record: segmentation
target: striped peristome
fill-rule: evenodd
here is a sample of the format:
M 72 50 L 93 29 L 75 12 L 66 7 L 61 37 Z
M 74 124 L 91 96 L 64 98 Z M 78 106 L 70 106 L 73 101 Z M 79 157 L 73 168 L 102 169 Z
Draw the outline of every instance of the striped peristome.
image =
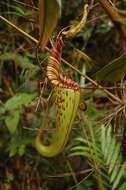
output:
M 61 55 L 60 55 L 62 51 L 62 46 L 60 41 L 59 40 L 55 42 L 53 49 L 50 56 L 49 57 L 47 68 L 47 75 L 52 84 L 57 85 L 59 84 L 59 75 L 61 67 L 60 66 L 61 59 Z
M 53 83 L 51 84 L 58 85 L 59 83 L 59 86 L 67 88 L 71 88 L 77 90 L 80 88 L 79 84 L 74 81 L 73 81 L 65 76 L 61 69 L 61 65 L 60 64 L 61 60 L 62 44 L 62 40 L 60 39 L 58 39 L 55 43 L 51 54 L 48 61 L 47 71 L 47 75 L 50 80 Z
M 72 124 L 76 115 L 77 109 L 79 104 L 80 94 L 80 88 L 79 84 L 70 79 L 65 76 L 61 68 L 61 59 L 62 45 L 62 40 L 58 37 L 53 47 L 53 49 L 49 57 L 47 68 L 47 76 L 50 81 L 53 85 L 54 89 L 55 102 L 56 110 L 56 133 L 50 145 L 44 145 L 41 141 L 41 137 L 43 130 L 39 131 L 38 136 L 37 134 L 35 145 L 36 143 L 36 148 L 40 154 L 47 157 L 51 157 L 55 156 L 61 152 L 64 148 L 68 140 L 69 135 L 71 130 Z

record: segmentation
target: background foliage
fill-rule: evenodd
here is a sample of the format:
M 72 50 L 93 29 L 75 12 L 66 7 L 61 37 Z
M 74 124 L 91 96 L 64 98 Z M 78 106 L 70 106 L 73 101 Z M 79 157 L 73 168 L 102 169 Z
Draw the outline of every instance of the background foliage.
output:
M 53 100 L 48 105 L 46 99 L 51 91 L 51 84 L 45 82 L 48 53 L 44 51 L 36 52 L 36 45 L 32 43 L 29 39 L 25 37 L 8 25 L 1 21 L 0 24 L 0 115 L 0 190 L 7 190 L 15 189 L 24 190 L 54 190 L 61 189 L 94 190 L 111 189 L 126 190 L 126 185 L 125 180 L 126 176 L 125 167 L 126 143 L 125 116 L 125 103 L 123 106 L 108 99 L 106 94 L 102 91 L 94 87 L 89 81 L 85 81 L 74 71 L 63 64 L 63 68 L 66 74 L 82 85 L 86 89 L 82 89 L 81 104 L 85 100 L 87 105 L 87 109 L 84 113 L 82 107 L 78 111 L 76 119 L 73 125 L 73 130 L 68 145 L 63 153 L 56 157 L 51 159 L 47 159 L 40 156 L 34 148 L 34 140 L 38 130 L 41 126 L 45 127 L 45 131 L 50 135 L 54 130 L 55 122 Z M 123 82 L 116 81 L 117 73 L 122 77 L 121 71 L 124 70 L 125 60 L 125 54 L 126 44 L 119 40 L 119 33 L 109 17 L 98 2 L 93 1 L 71 0 L 68 1 L 62 0 L 62 16 L 52 37 L 52 41 L 60 30 L 65 27 L 80 20 L 83 9 L 83 3 L 89 3 L 91 9 L 86 26 L 77 36 L 66 41 L 63 53 L 63 57 L 81 71 L 86 70 L 86 73 L 94 79 L 98 79 L 104 87 L 108 87 L 111 93 L 118 96 L 121 99 L 125 100 L 125 91 L 119 88 L 125 85 L 125 76 Z M 17 26 L 38 39 L 39 28 L 38 21 L 38 2 L 33 0 L 22 1 L 14 0 L 0 0 L 0 13 Z M 85 63 L 83 57 L 79 57 L 76 48 L 87 54 L 93 60 L 91 65 Z M 104 81 L 104 77 L 100 78 L 102 72 L 106 76 L 110 71 L 110 79 L 114 69 L 116 69 L 113 80 Z M 125 9 L 126 5 L 125 1 L 119 0 L 113 1 L 117 7 Z M 43 84 L 47 84 L 40 102 L 39 98 Z M 111 66 L 113 59 L 118 66 L 119 64 L 119 69 Z M 115 60 L 118 56 L 122 57 L 116 61 Z M 49 112 L 44 111 L 48 108 Z M 109 63 L 110 65 L 104 66 Z

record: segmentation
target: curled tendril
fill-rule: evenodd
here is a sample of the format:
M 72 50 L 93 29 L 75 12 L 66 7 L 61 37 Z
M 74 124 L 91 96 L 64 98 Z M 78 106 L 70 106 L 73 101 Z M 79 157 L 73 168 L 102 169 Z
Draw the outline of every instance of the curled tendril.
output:
M 89 10 L 88 8 L 88 4 L 85 4 L 84 7 L 83 15 L 81 21 L 76 25 L 72 25 L 69 30 L 65 31 L 62 32 L 62 34 L 66 37 L 72 37 L 76 36 L 76 34 L 80 32 L 85 25 L 86 23 Z

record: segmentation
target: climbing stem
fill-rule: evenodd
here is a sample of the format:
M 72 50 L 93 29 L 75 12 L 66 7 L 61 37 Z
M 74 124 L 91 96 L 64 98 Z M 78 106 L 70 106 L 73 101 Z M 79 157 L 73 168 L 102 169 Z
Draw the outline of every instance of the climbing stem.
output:
M 119 12 L 118 14 L 116 7 L 111 5 L 109 1 L 107 0 L 98 0 L 101 5 L 111 18 L 113 22 L 114 21 L 117 22 L 121 22 L 122 18 L 120 14 L 119 16 Z
M 125 14 L 121 14 L 121 11 L 122 11 L 124 11 L 117 8 L 113 5 L 112 6 L 108 0 L 98 0 L 101 5 L 106 12 L 108 14 L 112 21 L 120 32 L 120 29 L 122 33 L 120 34 L 123 35 L 124 38 L 126 38 L 126 16 Z M 123 13 L 125 12 L 122 12 Z

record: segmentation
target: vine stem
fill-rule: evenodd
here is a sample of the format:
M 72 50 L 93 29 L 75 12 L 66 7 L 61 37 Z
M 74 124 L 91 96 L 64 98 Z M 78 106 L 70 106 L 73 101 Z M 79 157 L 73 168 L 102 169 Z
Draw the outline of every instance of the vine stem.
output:
M 124 102 L 118 97 L 113 94 L 106 89 L 95 81 L 86 75 L 85 75 L 79 70 L 69 63 L 69 62 L 62 58 L 61 60 L 67 65 L 82 76 L 84 77 L 94 85 L 98 88 L 102 90 L 109 96 L 114 100 L 121 104 Z M 15 25 L 11 22 L 7 20 L 7 19 L 0 15 L 0 19 L 1 19 L 14 28 L 26 37 L 30 39 L 32 41 L 37 44 L 40 42 L 29 34 L 24 31 Z M 51 50 L 47 47 L 45 47 L 45 50 L 49 52 L 51 52 Z

